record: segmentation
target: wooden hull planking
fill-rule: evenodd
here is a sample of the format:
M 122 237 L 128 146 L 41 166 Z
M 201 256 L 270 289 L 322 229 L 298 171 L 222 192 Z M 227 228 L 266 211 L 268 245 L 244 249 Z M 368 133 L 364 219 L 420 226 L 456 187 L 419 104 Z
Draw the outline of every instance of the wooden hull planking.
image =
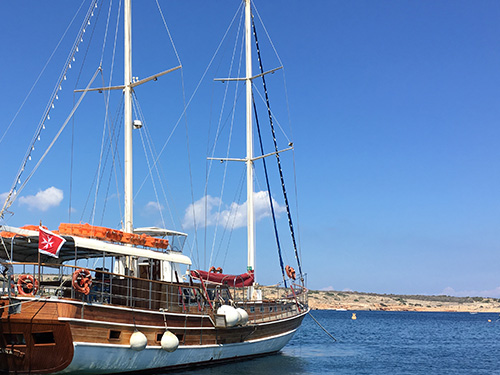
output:
M 61 373 L 98 374 L 156 370 L 193 366 L 267 354 L 279 351 L 292 337 L 306 313 L 291 312 L 285 317 L 280 311 L 257 323 L 227 328 L 216 327 L 212 316 L 205 314 L 191 314 L 142 310 L 110 305 L 90 304 L 75 300 L 41 299 L 26 298 L 17 300 L 16 313 L 10 315 L 7 307 L 1 309 L 0 336 L 0 373 L 27 374 Z M 178 337 L 180 345 L 175 352 L 167 352 L 161 348 L 161 338 L 166 329 L 164 325 Z M 141 351 L 130 349 L 130 338 L 136 329 L 147 336 L 147 348 Z M 9 300 L 4 300 L 0 303 L 6 304 Z

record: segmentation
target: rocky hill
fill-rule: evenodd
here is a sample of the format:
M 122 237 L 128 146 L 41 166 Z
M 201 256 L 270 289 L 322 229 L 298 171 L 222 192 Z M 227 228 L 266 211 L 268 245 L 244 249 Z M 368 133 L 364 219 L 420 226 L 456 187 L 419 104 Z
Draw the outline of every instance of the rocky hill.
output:
M 358 310 L 375 310 L 398 311 L 435 311 L 458 312 L 500 312 L 500 299 L 493 298 L 473 297 L 463 297 L 420 295 L 407 295 L 379 294 L 355 292 L 327 291 L 321 291 L 309 290 L 309 304 L 312 309 L 335 309 Z

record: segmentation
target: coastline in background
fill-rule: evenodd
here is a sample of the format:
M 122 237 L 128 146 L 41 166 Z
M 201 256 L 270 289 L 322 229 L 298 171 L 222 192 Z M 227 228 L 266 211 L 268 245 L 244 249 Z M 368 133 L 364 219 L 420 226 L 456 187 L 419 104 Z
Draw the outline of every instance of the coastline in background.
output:
M 457 297 L 441 295 L 437 296 L 433 295 L 404 295 L 382 294 L 340 291 L 321 291 L 309 290 L 309 304 L 312 309 L 319 310 L 354 310 L 377 311 L 430 311 L 453 312 L 500 312 L 500 299 L 495 298 L 477 297 Z

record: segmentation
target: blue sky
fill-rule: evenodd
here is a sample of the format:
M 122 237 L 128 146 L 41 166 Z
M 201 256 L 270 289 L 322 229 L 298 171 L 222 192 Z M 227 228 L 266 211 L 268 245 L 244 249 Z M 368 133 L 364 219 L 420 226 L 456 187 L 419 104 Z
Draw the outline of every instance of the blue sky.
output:
M 499 142 L 500 96 L 499 2 L 493 1 L 305 1 L 254 2 L 278 53 L 277 59 L 261 27 L 258 31 L 266 70 L 284 64 L 286 69 L 268 77 L 272 107 L 283 130 L 277 136 L 282 148 L 292 139 L 296 154 L 284 153 L 282 159 L 294 212 L 296 207 L 293 172 L 296 168 L 299 216 L 293 218 L 299 229 L 303 263 L 311 289 L 330 288 L 385 293 L 476 295 L 500 297 L 500 282 L 497 269 L 500 262 Z M 187 110 L 187 121 L 182 117 L 184 85 L 186 101 L 190 99 L 239 5 L 239 0 L 211 2 L 159 1 L 183 66 L 182 76 L 178 71 L 135 90 L 157 150 L 161 148 L 175 127 L 161 160 L 168 205 L 157 182 L 158 203 L 152 187 L 145 187 L 138 193 L 135 208 L 135 226 L 160 224 L 159 206 L 169 227 L 181 228 L 188 206 L 204 197 L 206 158 L 219 118 L 220 99 L 226 86 L 211 79 L 226 76 L 240 16 Z M 68 219 L 70 191 L 69 176 L 72 137 L 75 142 L 71 202 L 71 220 L 89 222 L 94 192 L 91 188 L 100 152 L 103 121 L 103 95 L 90 92 L 47 158 L 11 209 L 16 213 L 6 221 L 10 225 L 36 224 L 41 220 L 53 229 Z M 0 3 L 4 18 L 0 28 L 2 84 L 0 138 L 4 133 L 77 10 L 77 2 L 53 1 L 50 5 L 31 1 Z M 8 191 L 45 107 L 83 16 L 81 12 L 0 146 L 3 170 L 0 194 Z M 134 74 L 142 78 L 178 64 L 154 1 L 140 1 L 144 8 L 134 7 Z M 103 43 L 97 27 L 91 42 L 87 31 L 73 66 L 32 159 L 35 163 L 71 109 L 73 87 L 84 87 L 98 64 Z M 233 252 L 244 248 L 245 230 L 237 227 L 231 236 L 221 228 L 213 241 L 214 227 L 200 228 L 195 242 L 193 230 L 187 226 L 193 258 L 199 267 L 222 266 L 229 272 L 239 273 L 245 270 L 246 255 Z M 243 164 L 214 163 L 208 193 L 214 208 L 208 218 L 215 220 L 246 199 L 239 187 Z M 270 217 L 263 217 L 258 224 L 257 272 L 260 283 L 279 282 Z M 102 176 L 100 206 L 106 201 L 106 214 L 96 209 L 95 224 L 120 227 L 120 202 L 109 163 Z M 229 156 L 242 157 L 242 117 L 236 115 Z M 287 227 L 278 181 L 273 179 L 273 196 L 279 205 L 281 229 Z M 112 84 L 121 84 L 121 47 L 117 48 Z M 221 140 L 227 140 L 233 96 L 228 97 Z M 147 176 L 144 157 L 137 157 L 136 189 Z M 294 264 L 286 231 L 282 231 L 287 263 Z M 186 125 L 188 130 L 193 189 L 191 193 L 186 143 Z M 222 199 L 217 195 L 226 165 L 228 174 Z M 106 52 L 104 78 L 109 83 L 111 54 Z M 110 111 L 114 117 L 121 96 L 114 94 Z M 97 23 L 105 23 L 108 6 L 105 2 Z M 228 150 L 220 145 L 213 155 L 223 157 Z M 141 138 L 134 133 L 135 146 L 141 155 Z M 257 191 L 264 188 L 263 174 L 258 174 Z M 76 67 L 87 56 L 87 71 Z M 245 105 L 237 96 L 240 113 Z M 265 125 L 265 111 L 258 118 Z

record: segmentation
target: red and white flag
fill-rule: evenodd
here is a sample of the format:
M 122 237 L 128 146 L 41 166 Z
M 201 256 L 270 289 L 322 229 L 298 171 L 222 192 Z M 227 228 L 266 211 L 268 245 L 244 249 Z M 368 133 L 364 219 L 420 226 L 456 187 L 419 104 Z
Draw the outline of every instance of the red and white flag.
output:
M 39 229 L 39 244 L 38 248 L 40 253 L 54 257 L 59 258 L 59 252 L 61 248 L 66 241 L 64 238 L 45 229 L 40 226 Z

